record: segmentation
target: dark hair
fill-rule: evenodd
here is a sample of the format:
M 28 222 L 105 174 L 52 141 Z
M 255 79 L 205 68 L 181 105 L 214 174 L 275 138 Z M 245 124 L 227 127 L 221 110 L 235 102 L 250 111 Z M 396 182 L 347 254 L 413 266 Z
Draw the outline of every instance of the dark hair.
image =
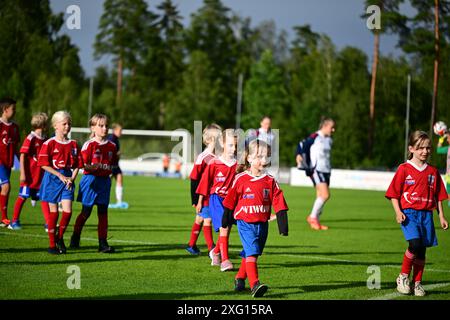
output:
M 426 140 L 432 141 L 431 140 L 426 132 L 418 130 L 411 133 L 411 134 L 409 138 L 408 145 L 410 147 L 411 147 L 419 146 Z M 409 151 L 409 147 L 407 156 L 408 160 L 411 160 L 413 156 L 413 154 Z
M 16 101 L 14 99 L 7 97 L 3 97 L 5 98 L 0 99 L 0 109 L 2 113 L 9 107 L 12 105 L 16 105 Z

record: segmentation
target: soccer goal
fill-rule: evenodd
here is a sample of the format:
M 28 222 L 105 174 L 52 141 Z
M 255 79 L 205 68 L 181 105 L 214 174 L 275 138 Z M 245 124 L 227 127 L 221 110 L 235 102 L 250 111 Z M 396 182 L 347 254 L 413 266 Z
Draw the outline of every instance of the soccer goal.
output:
M 171 131 L 155 130 L 143 130 L 123 129 L 120 139 L 120 147 L 121 157 L 119 164 L 124 174 L 129 175 L 136 175 L 159 176 L 187 178 L 192 167 L 191 146 L 191 136 L 188 130 L 179 129 Z M 70 133 L 70 137 L 78 142 L 81 147 L 89 138 L 90 134 L 90 128 L 73 127 Z M 163 158 L 169 156 L 169 167 L 164 171 Z M 112 128 L 108 132 L 112 134 Z

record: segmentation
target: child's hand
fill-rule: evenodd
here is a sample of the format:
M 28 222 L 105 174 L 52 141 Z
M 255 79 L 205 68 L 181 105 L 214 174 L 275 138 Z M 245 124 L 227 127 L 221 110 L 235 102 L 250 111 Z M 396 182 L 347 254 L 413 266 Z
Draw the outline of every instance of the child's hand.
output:
M 196 212 L 197 214 L 201 212 L 202 207 L 202 203 L 200 202 L 199 202 L 196 207 Z
M 401 212 L 397 213 L 396 212 L 396 217 L 397 223 L 401 224 L 402 222 L 406 220 L 406 216 Z
M 441 227 L 445 230 L 447 230 L 449 226 L 448 222 L 445 218 L 441 217 L 440 219 Z
M 277 218 L 275 214 L 271 214 L 270 219 L 269 217 L 269 222 L 276 220 Z

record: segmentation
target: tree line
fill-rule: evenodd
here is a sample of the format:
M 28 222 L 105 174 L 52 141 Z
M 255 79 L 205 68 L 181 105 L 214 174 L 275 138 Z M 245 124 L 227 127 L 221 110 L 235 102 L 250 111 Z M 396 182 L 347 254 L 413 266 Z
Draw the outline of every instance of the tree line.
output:
M 294 154 L 298 141 L 317 129 L 321 116 L 333 117 L 337 122 L 332 158 L 333 166 L 343 168 L 378 168 L 391 169 L 404 160 L 404 143 L 407 76 L 412 75 L 410 128 L 428 130 L 433 118 L 450 122 L 450 75 L 450 1 L 436 0 L 369 0 L 361 4 L 361 19 L 366 19 L 365 5 L 376 4 L 381 8 L 382 30 L 374 30 L 374 55 L 369 56 L 359 48 L 348 46 L 338 50 L 328 35 L 313 31 L 310 26 L 300 24 L 292 29 L 293 36 L 289 38 L 286 31 L 278 29 L 272 20 L 253 26 L 249 17 L 239 16 L 219 0 L 204 0 L 200 9 L 191 15 L 189 26 L 183 26 L 183 18 L 173 0 L 163 0 L 152 12 L 145 0 L 105 0 L 94 45 L 96 58 L 112 57 L 112 65 L 96 68 L 94 80 L 92 113 L 101 112 L 122 123 L 125 128 L 167 130 L 183 128 L 193 131 L 194 120 L 201 120 L 204 124 L 214 122 L 226 127 L 235 127 L 239 78 L 243 78 L 241 128 L 257 128 L 262 115 L 271 115 L 273 127 L 280 130 L 280 162 L 285 165 L 295 165 Z M 88 118 L 89 82 L 80 63 L 79 50 L 67 35 L 60 32 L 64 22 L 63 13 L 52 13 L 49 1 L 3 0 L 0 4 L 0 96 L 10 96 L 19 101 L 16 118 L 24 133 L 28 129 L 32 112 L 43 111 L 50 114 L 64 107 L 71 112 L 74 126 L 86 126 Z M 385 33 L 399 35 L 398 47 L 403 51 L 399 57 L 381 55 L 378 49 Z M 401 5 L 407 3 L 415 10 L 411 17 L 401 13 Z M 443 167 L 444 160 L 433 156 L 432 162 Z

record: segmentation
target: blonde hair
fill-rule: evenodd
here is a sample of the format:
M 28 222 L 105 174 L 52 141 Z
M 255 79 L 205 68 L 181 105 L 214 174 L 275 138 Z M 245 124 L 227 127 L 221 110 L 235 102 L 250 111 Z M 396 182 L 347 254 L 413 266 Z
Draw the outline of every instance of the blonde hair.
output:
M 53 127 L 54 125 L 55 127 L 56 123 L 66 120 L 64 119 L 68 119 L 70 123 L 72 121 L 70 113 L 69 113 L 66 111 L 58 111 L 54 113 L 51 120 L 52 124 Z
M 47 129 L 48 125 L 48 116 L 46 113 L 41 112 L 33 114 L 31 121 L 31 126 L 33 130 L 38 129 Z
M 91 118 L 89 121 L 89 126 L 91 127 L 91 131 L 90 138 L 92 138 L 96 135 L 95 134 L 92 130 L 92 127 L 97 125 L 100 120 L 104 120 L 107 127 L 108 125 L 108 118 L 107 116 L 103 114 L 98 113 L 91 117 Z
M 209 144 L 218 142 L 219 138 L 220 137 L 222 132 L 222 128 L 218 125 L 214 123 L 209 125 L 203 130 L 202 138 L 205 145 L 209 145 Z
M 266 150 L 266 153 L 269 158 L 271 155 L 271 148 L 269 144 L 268 144 L 264 141 L 257 139 L 255 139 L 246 145 L 245 150 L 242 156 L 236 169 L 236 172 L 239 173 L 249 169 L 251 165 L 248 161 L 248 157 L 249 155 L 258 154 L 259 150 L 264 149 Z M 269 163 L 265 164 L 264 167 L 266 167 L 270 165 L 270 160 Z
M 426 132 L 418 130 L 410 134 L 408 145 L 410 147 L 420 147 L 426 140 L 431 141 L 431 140 Z M 411 160 L 413 156 L 413 154 L 409 151 L 409 147 L 407 156 L 408 160 Z

